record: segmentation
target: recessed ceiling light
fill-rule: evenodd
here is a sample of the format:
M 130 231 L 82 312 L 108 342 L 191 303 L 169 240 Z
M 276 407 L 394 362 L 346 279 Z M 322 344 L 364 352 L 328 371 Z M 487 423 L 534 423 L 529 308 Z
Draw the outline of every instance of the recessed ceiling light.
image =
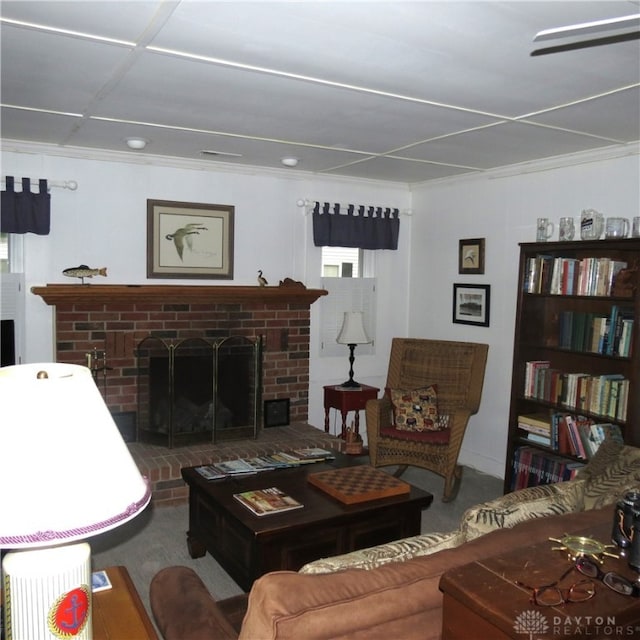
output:
M 299 164 L 299 159 L 296 157 L 291 156 L 288 156 L 281 158 L 281 162 L 284 166 L 291 167 L 295 167 Z
M 140 150 L 145 148 L 148 142 L 149 141 L 143 138 L 134 137 L 126 138 L 126 143 L 129 148 L 136 150 Z

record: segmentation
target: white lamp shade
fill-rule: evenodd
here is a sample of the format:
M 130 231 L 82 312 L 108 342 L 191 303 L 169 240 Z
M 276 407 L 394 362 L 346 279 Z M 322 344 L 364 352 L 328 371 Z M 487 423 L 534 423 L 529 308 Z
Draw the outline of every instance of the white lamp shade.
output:
M 145 508 L 151 497 L 149 485 L 137 468 L 88 369 L 82 366 L 57 363 L 41 363 L 0 368 L 0 482 L 3 489 L 0 523 L 0 548 L 26 548 L 55 545 L 83 539 L 124 524 Z M 49 378 L 37 379 L 40 371 L 46 371 Z
M 370 338 L 368 337 L 364 328 L 363 316 L 363 312 L 345 312 L 342 327 L 337 339 L 337 343 L 342 344 L 367 344 L 371 342 Z

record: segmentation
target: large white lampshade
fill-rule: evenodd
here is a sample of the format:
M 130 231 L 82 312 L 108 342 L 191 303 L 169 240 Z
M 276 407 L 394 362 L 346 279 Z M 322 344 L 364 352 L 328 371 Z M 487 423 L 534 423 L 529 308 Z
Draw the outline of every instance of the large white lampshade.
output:
M 73 632 L 68 637 L 91 638 L 90 556 L 86 543 L 67 545 L 119 526 L 133 518 L 148 505 L 151 495 L 149 485 L 137 468 L 88 369 L 84 366 L 56 363 L 40 363 L 0 368 L 0 481 L 3 488 L 0 523 L 0 549 L 15 549 L 4 558 L 5 616 L 11 623 L 5 630 L 7 638 L 56 638 L 71 624 Z M 57 609 L 73 610 L 74 617 L 66 619 Z

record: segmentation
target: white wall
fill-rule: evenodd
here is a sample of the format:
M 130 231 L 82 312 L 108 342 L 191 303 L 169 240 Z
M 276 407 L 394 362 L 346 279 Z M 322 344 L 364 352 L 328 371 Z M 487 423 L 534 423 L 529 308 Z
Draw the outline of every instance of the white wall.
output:
M 519 242 L 535 240 L 535 218 L 545 215 L 556 222 L 562 215 L 578 217 L 582 208 L 595 208 L 607 215 L 631 217 L 640 211 L 640 166 L 637 146 L 629 148 L 629 156 L 608 158 L 604 154 L 576 155 L 573 166 L 555 167 L 542 162 L 519 169 L 422 185 L 410 192 L 404 185 L 318 176 L 298 172 L 230 169 L 221 166 L 164 159 L 144 160 L 136 155 L 86 152 L 76 154 L 44 145 L 3 144 L 2 175 L 79 181 L 78 191 L 52 190 L 52 234 L 42 237 L 26 234 L 26 288 L 53 282 L 73 282 L 61 275 L 62 269 L 82 263 L 109 269 L 109 278 L 100 281 L 113 284 L 146 282 L 146 198 L 236 205 L 234 281 L 210 281 L 150 280 L 149 284 L 255 284 L 258 268 L 274 283 L 287 276 L 304 282 L 308 288 L 320 288 L 320 249 L 312 245 L 311 217 L 295 205 L 300 198 L 397 206 L 414 212 L 401 218 L 399 251 L 375 251 L 375 271 L 379 282 L 376 355 L 356 356 L 355 373 L 358 381 L 382 388 L 385 382 L 391 338 L 398 335 L 489 342 L 489 358 L 480 413 L 473 418 L 463 445 L 462 462 L 497 476 L 503 476 L 510 386 Z M 322 386 L 343 381 L 348 371 L 347 349 L 344 358 L 319 358 L 319 301 L 312 306 L 309 422 L 320 429 L 324 422 Z M 491 284 L 491 324 L 489 328 L 452 324 L 452 286 L 453 282 Z M 27 293 L 26 361 L 50 360 L 53 355 L 53 327 L 51 310 L 40 298 Z M 482 276 L 458 276 L 458 239 L 486 237 L 486 271 Z M 332 428 L 340 425 L 332 411 Z
M 425 184 L 414 190 L 412 202 L 413 207 L 409 299 L 409 336 L 484 342 L 490 345 L 482 402 L 478 415 L 472 418 L 463 445 L 462 462 L 496 476 L 503 476 L 508 418 L 519 249 L 518 243 L 535 241 L 536 217 L 549 217 L 556 225 L 552 240 L 558 240 L 558 219 L 563 216 L 573 216 L 577 223 L 582 209 L 594 208 L 609 216 L 632 217 L 640 212 L 640 165 L 637 146 L 625 157 L 607 158 L 602 154 L 574 156 L 572 166 L 553 168 L 549 162 L 520 168 L 524 173 L 516 173 L 517 168 L 480 177 Z M 452 319 L 452 292 L 454 282 L 491 284 L 490 328 L 453 324 Z M 465 238 L 486 238 L 485 275 L 458 275 L 458 241 Z
M 48 236 L 25 235 L 25 281 L 27 293 L 33 285 L 77 282 L 62 275 L 63 269 L 81 264 L 108 268 L 108 278 L 94 278 L 93 284 L 151 284 L 256 285 L 257 270 L 262 268 L 271 285 L 286 277 L 302 281 L 310 288 L 320 288 L 321 250 L 313 246 L 311 217 L 295 204 L 300 199 L 396 206 L 402 210 L 410 207 L 410 191 L 403 185 L 326 177 L 284 170 L 232 169 L 213 163 L 191 163 L 164 158 L 149 159 L 130 153 L 114 153 L 57 149 L 53 146 L 3 142 L 2 175 L 78 181 L 77 191 L 56 188 L 51 190 L 52 213 L 51 232 Z M 146 202 L 147 198 L 235 205 L 235 260 L 233 280 L 146 280 Z M 375 258 L 379 277 L 378 347 L 376 355 L 357 358 L 358 380 L 374 384 L 384 379 L 391 337 L 406 334 L 406 291 L 408 279 L 408 251 L 411 220 L 407 217 L 401 221 L 400 251 L 378 252 Z M 319 301 L 312 306 L 312 324 L 309 403 L 310 424 L 323 428 L 322 385 L 342 382 L 348 369 L 348 350 L 343 358 L 319 358 Z M 39 297 L 26 293 L 26 362 L 47 361 L 54 357 L 52 310 Z

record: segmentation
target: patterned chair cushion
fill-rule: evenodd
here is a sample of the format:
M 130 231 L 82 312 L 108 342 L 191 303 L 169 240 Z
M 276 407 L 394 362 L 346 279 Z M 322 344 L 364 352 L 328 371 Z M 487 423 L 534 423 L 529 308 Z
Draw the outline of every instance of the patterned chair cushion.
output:
M 313 561 L 300 568 L 299 573 L 314 574 L 332 573 L 343 570 L 355 568 L 369 570 L 393 562 L 405 561 L 415 557 L 429 555 L 445 549 L 455 548 L 464 542 L 464 536 L 457 530 L 452 532 L 423 534 L 368 548 L 329 558 Z
M 575 480 L 526 488 L 472 507 L 462 515 L 460 529 L 467 542 L 498 528 L 510 528 L 519 523 L 530 519 L 568 513 L 583 510 L 583 493 L 586 480 Z
M 589 462 L 580 472 L 578 477 L 586 482 L 584 494 L 584 510 L 597 509 L 614 503 L 625 493 L 633 489 L 640 489 L 640 448 L 623 445 L 608 437 L 600 446 L 597 452 Z
M 394 422 L 396 429 L 404 431 L 419 432 L 440 430 L 438 419 L 437 392 L 437 384 L 413 390 L 393 389 L 389 390 L 393 408 Z

